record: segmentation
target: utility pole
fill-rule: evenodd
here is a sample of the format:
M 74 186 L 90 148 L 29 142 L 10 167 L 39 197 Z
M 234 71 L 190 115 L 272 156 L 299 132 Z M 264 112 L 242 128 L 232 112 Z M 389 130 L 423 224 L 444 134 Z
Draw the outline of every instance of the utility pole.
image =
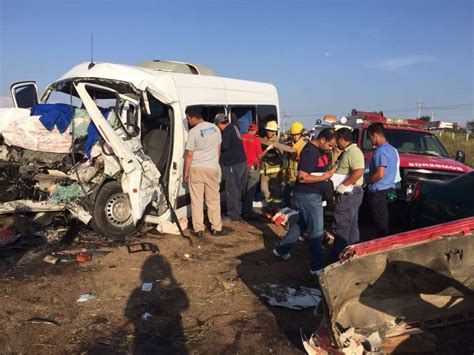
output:
M 282 114 L 283 122 L 283 134 L 287 133 L 286 132 L 286 124 L 287 116 L 286 111 L 283 111 L 283 116 Z
M 417 118 L 419 119 L 421 116 L 421 109 L 422 101 L 420 100 L 418 100 L 418 114 Z

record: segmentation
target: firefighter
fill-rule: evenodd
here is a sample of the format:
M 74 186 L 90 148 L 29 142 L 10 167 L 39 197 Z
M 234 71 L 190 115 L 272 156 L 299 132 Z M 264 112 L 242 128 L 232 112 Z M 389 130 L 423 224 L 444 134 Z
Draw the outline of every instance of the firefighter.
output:
M 295 183 L 297 179 L 298 167 L 299 160 L 301 152 L 304 147 L 306 143 L 303 137 L 304 127 L 300 122 L 296 122 L 291 125 L 290 130 L 290 140 L 287 144 L 292 147 L 293 151 L 287 153 L 287 158 L 284 163 L 283 180 L 285 184 L 283 195 L 283 207 L 292 207 L 291 198 L 291 194 Z
M 276 202 L 276 203 L 281 202 L 280 198 L 281 194 L 281 181 L 282 159 L 282 154 L 280 150 L 274 148 L 272 145 L 278 143 L 278 126 L 277 122 L 272 120 L 273 121 L 268 121 L 265 127 L 266 136 L 262 143 L 262 144 L 268 152 L 262 160 L 261 169 L 260 168 L 261 179 L 260 184 L 262 192 L 267 203 Z

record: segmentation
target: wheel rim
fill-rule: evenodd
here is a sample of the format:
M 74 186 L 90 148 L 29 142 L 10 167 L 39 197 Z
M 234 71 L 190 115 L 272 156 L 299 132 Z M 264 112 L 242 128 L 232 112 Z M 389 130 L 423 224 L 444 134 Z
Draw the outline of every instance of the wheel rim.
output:
M 117 193 L 110 196 L 106 203 L 105 208 L 105 214 L 108 222 L 112 225 L 118 227 L 123 227 L 127 225 L 132 222 L 131 207 L 127 195 L 123 193 Z

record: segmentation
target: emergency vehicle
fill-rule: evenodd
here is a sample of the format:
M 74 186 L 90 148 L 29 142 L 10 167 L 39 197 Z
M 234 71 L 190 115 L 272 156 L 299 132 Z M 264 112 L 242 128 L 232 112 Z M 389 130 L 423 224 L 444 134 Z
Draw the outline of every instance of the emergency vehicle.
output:
M 464 164 L 466 154 L 462 151 L 457 151 L 455 158 L 451 157 L 437 137 L 426 129 L 424 120 L 389 118 L 384 116 L 383 112 L 364 112 L 353 109 L 350 115 L 342 117 L 336 122 L 317 121 L 313 135 L 319 130 L 326 127 L 332 127 L 336 128 L 345 127 L 351 128 L 353 133 L 353 142 L 357 144 L 364 154 L 366 162 L 366 173 L 368 173 L 368 168 L 374 149 L 369 139 L 367 129 L 371 123 L 380 122 L 384 124 L 387 141 L 398 150 L 400 158 L 400 173 L 401 181 L 397 187 L 397 195 L 399 200 L 408 202 L 418 180 L 426 180 L 448 181 L 472 170 Z
M 353 129 L 353 140 L 363 151 L 366 161 L 367 169 L 374 150 L 368 136 L 367 127 L 374 122 L 383 122 L 388 142 L 397 149 L 400 157 L 400 172 L 401 182 L 397 190 L 398 198 L 408 202 L 418 180 L 432 180 L 447 181 L 473 170 L 464 164 L 465 156 L 464 151 L 458 151 L 453 159 L 439 140 L 437 136 L 425 129 L 425 124 L 424 120 L 388 118 L 384 116 L 382 111 L 378 113 L 362 112 L 353 109 L 351 116 L 346 117 L 348 122 L 355 122 Z

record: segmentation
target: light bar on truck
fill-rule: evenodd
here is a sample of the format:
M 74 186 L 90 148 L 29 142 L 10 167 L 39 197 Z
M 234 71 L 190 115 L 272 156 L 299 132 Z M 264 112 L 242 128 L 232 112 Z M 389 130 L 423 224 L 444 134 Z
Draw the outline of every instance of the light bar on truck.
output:
M 385 125 L 397 126 L 401 126 L 417 128 L 421 129 L 425 128 L 426 123 L 422 120 L 416 119 L 407 119 L 395 118 L 391 118 L 376 116 L 368 116 L 368 115 L 363 118 L 363 122 L 367 124 L 378 122 L 382 123 Z

